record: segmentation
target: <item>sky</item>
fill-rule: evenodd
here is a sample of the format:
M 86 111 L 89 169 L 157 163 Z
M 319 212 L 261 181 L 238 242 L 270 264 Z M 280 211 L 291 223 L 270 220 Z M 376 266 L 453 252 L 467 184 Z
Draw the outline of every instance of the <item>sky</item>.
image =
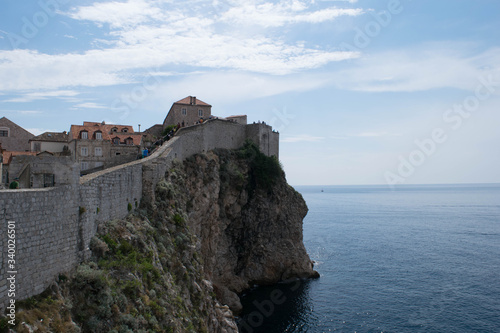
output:
M 34 1 L 3 0 L 0 13 L 0 117 L 4 116 L 35 134 L 51 131 L 68 131 L 72 124 L 93 121 L 130 125 L 143 130 L 163 121 L 172 103 L 190 95 L 212 105 L 212 114 L 220 116 L 247 114 L 249 122 L 264 121 L 280 132 L 280 158 L 291 185 L 437 184 L 448 183 L 500 183 L 500 2 L 496 0 L 226 0 L 79 0 L 44 0 Z

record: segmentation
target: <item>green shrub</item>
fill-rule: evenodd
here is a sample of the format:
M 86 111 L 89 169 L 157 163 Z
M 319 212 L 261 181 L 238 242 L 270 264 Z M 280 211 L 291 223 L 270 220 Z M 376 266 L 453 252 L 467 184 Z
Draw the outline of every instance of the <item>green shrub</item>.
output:
M 268 156 L 262 153 L 255 143 L 249 140 L 247 140 L 242 148 L 237 151 L 237 155 L 241 158 L 246 159 L 250 166 L 250 184 L 252 191 L 257 187 L 261 187 L 269 191 L 275 183 L 282 177 L 284 176 L 284 172 L 278 159 L 274 156 Z
M 133 208 L 133 207 L 131 203 L 129 202 L 127 206 L 129 213 Z
M 171 131 L 175 128 L 176 128 L 176 125 L 169 125 L 169 127 L 168 125 L 162 133 L 163 136 L 165 136 Z
M 173 218 L 174 223 L 178 226 L 182 226 L 184 224 L 184 220 L 180 214 L 175 214 Z

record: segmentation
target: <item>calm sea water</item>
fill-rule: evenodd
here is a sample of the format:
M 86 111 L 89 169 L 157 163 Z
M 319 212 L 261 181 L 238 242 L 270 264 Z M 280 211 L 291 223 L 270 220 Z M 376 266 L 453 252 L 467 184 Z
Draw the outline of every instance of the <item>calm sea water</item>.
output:
M 309 207 L 309 212 L 304 222 L 304 242 L 321 275 L 320 279 L 255 289 L 243 296 L 244 312 L 240 319 L 240 331 L 245 332 L 260 332 L 267 333 L 292 332 L 500 332 L 500 185 L 431 185 L 427 186 L 402 186 L 393 191 L 384 186 L 298 187 Z

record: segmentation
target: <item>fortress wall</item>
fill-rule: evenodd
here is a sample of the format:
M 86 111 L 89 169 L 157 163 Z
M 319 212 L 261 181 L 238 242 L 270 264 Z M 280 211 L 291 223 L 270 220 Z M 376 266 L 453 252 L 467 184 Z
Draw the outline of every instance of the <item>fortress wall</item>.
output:
M 1 305 L 5 305 L 8 300 L 7 295 L 7 273 L 10 269 L 7 265 L 7 247 L 8 237 L 7 227 L 8 221 L 15 221 L 16 248 L 15 269 L 18 273 L 16 277 L 16 300 L 24 299 L 43 292 L 58 274 L 69 271 L 78 260 L 77 246 L 78 240 L 78 189 L 72 185 L 47 189 L 10 191 L 6 190 L 0 191 L 0 245 L 1 249 L 0 280 L 0 295 Z
M 194 154 L 209 151 L 216 148 L 235 149 L 241 147 L 249 135 L 248 128 L 243 125 L 219 120 L 212 120 L 200 126 L 195 126 L 181 129 L 176 136 L 162 146 L 149 157 L 80 177 L 76 173 L 71 185 L 41 189 L 0 190 L 0 310 L 8 303 L 7 266 L 8 221 L 16 221 L 16 300 L 21 300 L 41 293 L 61 274 L 68 273 L 77 265 L 88 257 L 90 240 L 95 235 L 99 222 L 122 218 L 129 214 L 128 203 L 134 210 L 142 199 L 145 203 L 154 201 L 154 192 L 156 185 L 162 178 L 175 159 L 181 161 Z M 262 135 L 272 133 L 265 125 L 257 124 L 252 126 L 250 137 L 254 140 L 262 139 Z M 277 151 L 278 141 L 270 142 L 267 146 L 260 141 L 255 143 L 267 154 Z M 259 127 L 265 128 L 262 132 Z

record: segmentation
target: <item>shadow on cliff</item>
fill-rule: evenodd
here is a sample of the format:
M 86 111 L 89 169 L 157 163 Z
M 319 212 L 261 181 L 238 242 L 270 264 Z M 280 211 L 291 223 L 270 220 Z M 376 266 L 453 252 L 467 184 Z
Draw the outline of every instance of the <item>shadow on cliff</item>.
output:
M 238 295 L 254 285 L 271 285 L 281 281 L 302 278 L 319 277 L 303 245 L 302 222 L 308 210 L 302 196 L 287 184 L 285 175 L 277 158 L 264 155 L 252 142 L 248 141 L 240 150 L 226 150 L 220 149 L 192 156 L 181 163 L 174 163 L 172 168 L 166 172 L 165 179 L 157 185 L 155 202 L 147 204 L 154 220 L 179 213 L 185 218 L 190 230 L 196 237 L 196 248 L 203 260 L 203 266 L 208 279 L 212 281 L 219 300 L 230 307 L 236 313 L 241 312 L 242 306 Z

